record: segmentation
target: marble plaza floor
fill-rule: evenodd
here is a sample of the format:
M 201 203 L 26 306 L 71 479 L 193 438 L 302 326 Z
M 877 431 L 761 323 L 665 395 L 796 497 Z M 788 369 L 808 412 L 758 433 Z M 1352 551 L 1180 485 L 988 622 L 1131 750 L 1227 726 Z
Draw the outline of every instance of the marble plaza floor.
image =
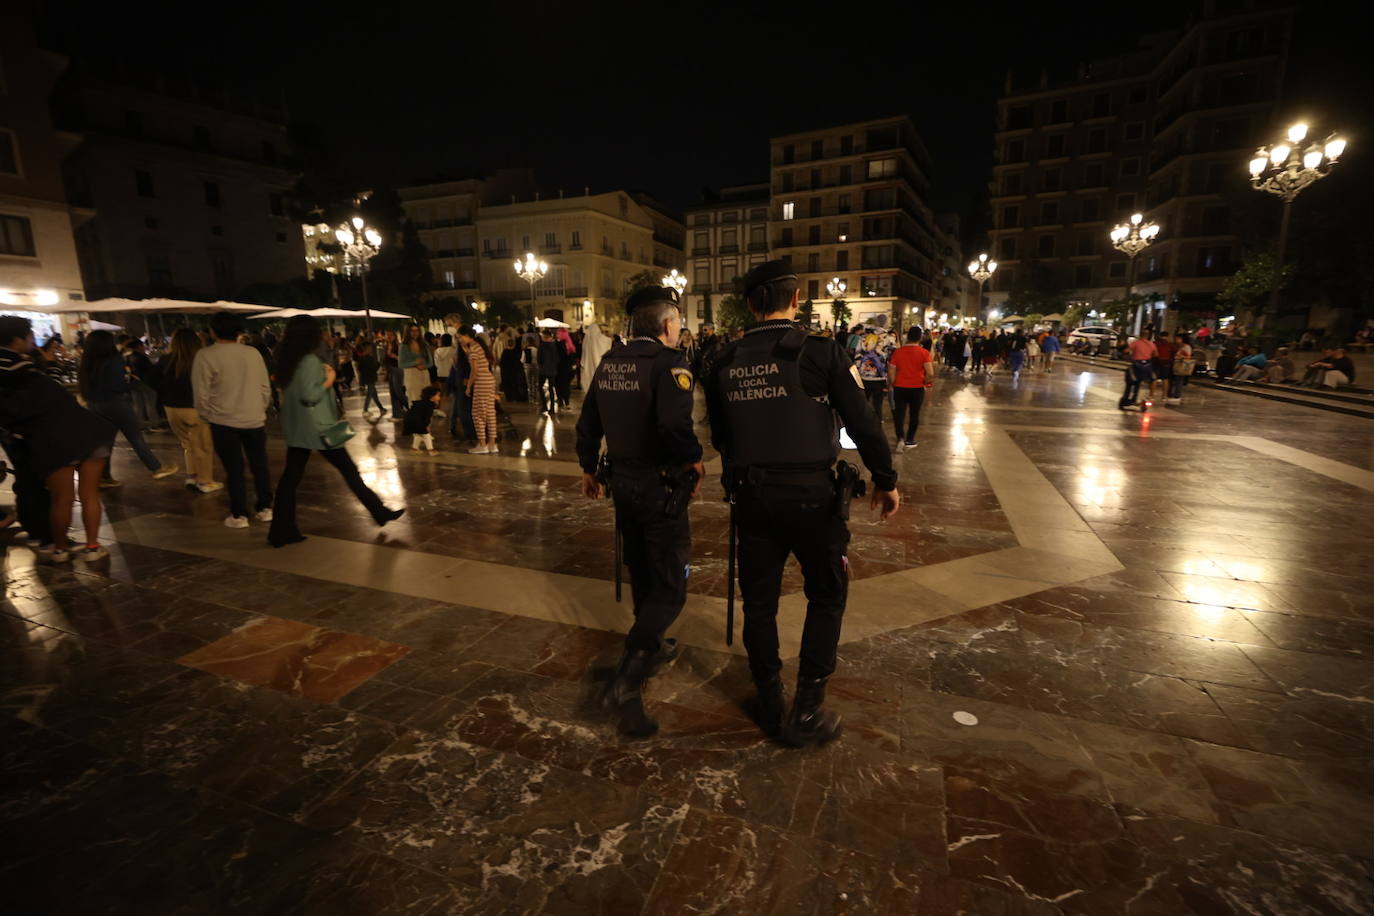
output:
M 743 655 L 723 643 L 727 516 L 714 476 L 693 509 L 694 547 L 689 603 L 675 631 L 686 649 L 649 690 L 663 733 L 646 743 L 621 741 L 594 702 L 629 612 L 613 601 L 610 507 L 581 499 L 571 453 L 573 414 L 550 422 L 512 405 L 499 457 L 468 455 L 448 442 L 435 458 L 396 448 L 396 424 L 362 422 L 350 448 L 371 485 L 407 516 L 379 532 L 323 462 L 312 463 L 300 496 L 304 544 L 271 550 L 263 527 L 224 529 L 225 499 L 152 481 L 124 446 L 115 457 L 123 488 L 104 492 L 110 561 L 39 567 L 21 540 L 5 548 L 0 645 L 0 910 L 18 914 L 431 913 L 706 914 L 1374 913 L 1374 422 L 1203 389 L 1148 415 L 1117 411 L 1118 375 L 1062 362 L 1053 375 L 940 380 L 927 401 L 918 448 L 898 457 L 904 510 L 887 525 L 854 508 L 851 597 L 831 700 L 848 727 L 839 743 L 801 753 L 764 742 L 739 705 L 751 692 Z M 804 605 L 799 576 L 789 568 L 782 615 L 785 651 L 795 653 Z M 171 436 L 152 437 L 163 460 L 180 460 Z

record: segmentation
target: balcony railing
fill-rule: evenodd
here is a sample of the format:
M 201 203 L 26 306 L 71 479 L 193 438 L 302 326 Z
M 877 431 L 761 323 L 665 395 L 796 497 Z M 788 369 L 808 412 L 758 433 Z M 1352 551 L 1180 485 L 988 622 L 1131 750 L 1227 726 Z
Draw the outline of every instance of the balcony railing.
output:
M 709 256 L 710 254 L 710 248 L 709 247 L 694 247 L 691 252 L 692 256 L 696 257 Z
M 560 254 L 562 250 L 562 246 L 558 244 L 554 244 L 552 245 L 544 245 L 540 246 L 539 250 L 541 254 Z
M 766 242 L 750 242 L 747 247 L 748 252 L 766 252 L 768 247 Z
M 483 257 L 493 260 L 502 259 L 514 259 L 511 249 L 492 249 L 484 250 Z
M 722 254 L 735 254 L 739 252 L 739 246 L 735 243 L 730 245 L 724 245 L 720 246 L 719 253 Z

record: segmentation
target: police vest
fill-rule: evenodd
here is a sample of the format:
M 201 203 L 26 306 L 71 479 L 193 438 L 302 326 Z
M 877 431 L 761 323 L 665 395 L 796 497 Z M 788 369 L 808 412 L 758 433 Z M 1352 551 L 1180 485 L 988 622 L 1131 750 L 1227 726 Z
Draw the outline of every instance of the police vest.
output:
M 833 409 L 805 393 L 798 365 L 807 336 L 802 329 L 790 329 L 779 338 L 765 332 L 750 334 L 730 346 L 717 363 L 716 380 L 729 430 L 731 462 L 737 466 L 779 466 L 800 465 L 829 466 L 838 456 L 838 437 Z
M 643 347 L 625 345 L 614 349 L 603 358 L 595 373 L 593 381 L 597 407 L 604 431 L 608 455 L 613 459 L 658 460 L 663 450 L 659 439 L 654 410 L 655 362 L 662 347 Z

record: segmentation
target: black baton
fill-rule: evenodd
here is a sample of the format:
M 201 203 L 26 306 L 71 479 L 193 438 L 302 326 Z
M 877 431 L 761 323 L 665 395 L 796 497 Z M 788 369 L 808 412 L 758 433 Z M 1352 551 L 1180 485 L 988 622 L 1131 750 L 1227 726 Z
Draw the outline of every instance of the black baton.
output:
M 734 607 L 735 597 L 736 529 L 735 503 L 733 493 L 730 498 L 730 517 L 728 539 L 727 604 L 726 637 L 726 644 L 730 647 L 733 643 Z
M 617 516 L 614 534 L 615 591 L 615 599 L 619 604 L 622 594 L 622 536 Z

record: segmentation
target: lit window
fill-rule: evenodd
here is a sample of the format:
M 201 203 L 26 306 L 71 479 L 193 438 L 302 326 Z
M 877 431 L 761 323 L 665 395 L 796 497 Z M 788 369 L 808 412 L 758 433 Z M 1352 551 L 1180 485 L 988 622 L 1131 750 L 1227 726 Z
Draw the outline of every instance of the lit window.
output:
M 795 210 L 795 202 L 783 202 L 782 220 L 791 220 L 794 218 Z

